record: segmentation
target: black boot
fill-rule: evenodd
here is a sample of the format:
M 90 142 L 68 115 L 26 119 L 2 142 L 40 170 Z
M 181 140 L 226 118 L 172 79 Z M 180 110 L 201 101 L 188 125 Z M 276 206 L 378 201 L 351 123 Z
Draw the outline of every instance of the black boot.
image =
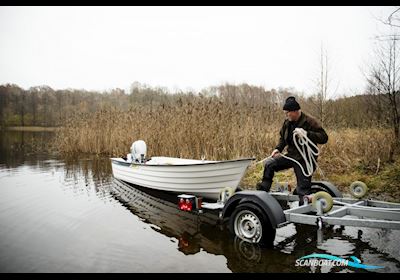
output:
M 257 183 L 256 185 L 256 189 L 259 190 L 269 192 L 269 191 L 271 187 L 271 183 L 270 183 L 266 181 L 262 181 L 261 183 Z

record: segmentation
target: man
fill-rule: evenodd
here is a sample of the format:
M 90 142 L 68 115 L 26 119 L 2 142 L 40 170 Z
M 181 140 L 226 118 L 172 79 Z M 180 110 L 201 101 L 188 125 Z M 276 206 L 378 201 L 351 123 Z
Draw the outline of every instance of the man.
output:
M 301 112 L 299 103 L 296 101 L 295 97 L 288 97 L 285 102 L 283 108 L 286 118 L 280 131 L 280 139 L 278 144 L 272 153 L 270 158 L 266 161 L 262 182 L 257 184 L 257 189 L 266 191 L 267 192 L 270 190 L 275 172 L 291 168 L 293 168 L 297 179 L 297 192 L 300 197 L 300 205 L 303 205 L 303 196 L 311 193 L 311 176 L 305 176 L 302 171 L 300 166 L 296 163 L 286 158 L 282 157 L 281 153 L 286 146 L 288 146 L 286 157 L 287 156 L 294 159 L 302 165 L 304 170 L 306 170 L 304 159 L 298 151 L 293 141 L 293 131 L 299 132 L 300 136 L 305 135 L 315 144 L 325 144 L 328 140 L 328 136 L 325 131 L 315 119 Z M 313 173 L 316 166 L 313 163 Z

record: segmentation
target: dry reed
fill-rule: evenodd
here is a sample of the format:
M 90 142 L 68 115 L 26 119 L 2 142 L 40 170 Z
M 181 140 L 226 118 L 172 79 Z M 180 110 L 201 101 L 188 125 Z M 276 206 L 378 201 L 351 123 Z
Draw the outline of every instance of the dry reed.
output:
M 199 159 L 203 157 L 210 160 L 220 160 L 244 157 L 254 157 L 259 160 L 268 156 L 277 143 L 279 135 L 279 131 L 284 116 L 275 115 L 275 119 L 271 122 L 269 112 L 261 107 L 257 108 L 232 104 L 228 105 L 214 99 L 195 99 L 191 102 L 172 106 L 153 106 L 135 107 L 128 111 L 123 111 L 115 109 L 102 110 L 90 115 L 80 115 L 70 120 L 57 133 L 55 145 L 61 153 L 71 155 L 79 153 L 86 153 L 112 156 L 116 157 L 126 155 L 132 142 L 141 138 L 146 142 L 148 149 L 148 157 L 155 156 L 166 156 Z M 357 167 L 376 168 L 379 158 L 382 163 L 388 159 L 390 151 L 390 145 L 393 140 L 391 131 L 386 129 L 338 129 L 332 130 L 326 128 L 329 138 L 328 144 L 321 146 L 321 154 L 319 162 L 323 171 L 339 173 Z

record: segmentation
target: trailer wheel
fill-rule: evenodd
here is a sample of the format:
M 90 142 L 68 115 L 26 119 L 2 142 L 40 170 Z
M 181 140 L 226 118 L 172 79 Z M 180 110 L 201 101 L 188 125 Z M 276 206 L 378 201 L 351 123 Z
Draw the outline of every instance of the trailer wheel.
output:
M 271 238 L 274 239 L 275 237 L 276 230 L 272 228 L 268 218 L 260 208 L 256 205 L 252 203 L 242 203 L 244 204 L 239 204 L 230 217 L 229 224 L 229 228 L 232 234 L 236 235 L 236 236 L 244 241 L 251 243 L 257 243 L 261 245 L 266 245 Z
M 354 181 L 350 186 L 350 191 L 351 195 L 357 198 L 361 198 L 367 193 L 368 189 L 367 185 L 364 183 L 360 181 Z
M 322 205 L 322 211 L 325 213 L 331 210 L 333 206 L 333 199 L 331 195 L 324 191 L 322 191 L 315 193 L 312 197 L 312 203 L 313 207 L 317 208 L 317 201 L 320 201 Z

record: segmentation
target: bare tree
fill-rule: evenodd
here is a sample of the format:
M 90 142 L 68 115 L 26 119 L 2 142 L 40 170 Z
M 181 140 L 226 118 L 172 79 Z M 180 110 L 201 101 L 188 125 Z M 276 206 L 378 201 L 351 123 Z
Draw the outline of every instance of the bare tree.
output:
M 400 7 L 396 7 L 394 11 L 386 18 L 378 20 L 381 21 L 381 22 L 392 27 L 395 27 L 400 28 Z
M 388 104 L 387 99 L 382 92 L 378 91 L 375 87 L 368 83 L 367 88 L 365 92 L 365 101 L 369 104 L 365 104 L 366 108 L 366 112 L 369 116 L 370 120 L 372 119 L 376 120 L 377 124 L 386 126 L 388 123 L 390 126 L 390 115 L 387 111 Z M 367 75 L 366 77 L 367 81 L 369 78 Z
M 328 62 L 329 62 L 327 50 L 326 50 L 321 43 L 319 72 L 319 76 L 315 81 L 317 92 L 310 100 L 314 106 L 315 112 L 316 112 L 316 116 L 321 122 L 323 124 L 326 122 L 327 114 L 326 112 L 327 110 L 326 106 L 328 97 L 328 88 L 330 83 L 329 76 L 329 71 Z
M 398 37 L 394 35 L 390 37 L 392 38 L 381 41 L 376 50 L 375 54 L 377 61 L 371 68 L 369 76 L 367 80 L 370 87 L 375 90 L 376 93 L 384 96 L 389 107 L 386 109 L 390 111 L 390 120 L 394 135 L 395 141 L 392 153 L 399 146 L 400 138 L 400 96 L 399 80 L 400 78 L 400 68 L 397 59 L 399 51 L 398 42 L 397 43 Z

